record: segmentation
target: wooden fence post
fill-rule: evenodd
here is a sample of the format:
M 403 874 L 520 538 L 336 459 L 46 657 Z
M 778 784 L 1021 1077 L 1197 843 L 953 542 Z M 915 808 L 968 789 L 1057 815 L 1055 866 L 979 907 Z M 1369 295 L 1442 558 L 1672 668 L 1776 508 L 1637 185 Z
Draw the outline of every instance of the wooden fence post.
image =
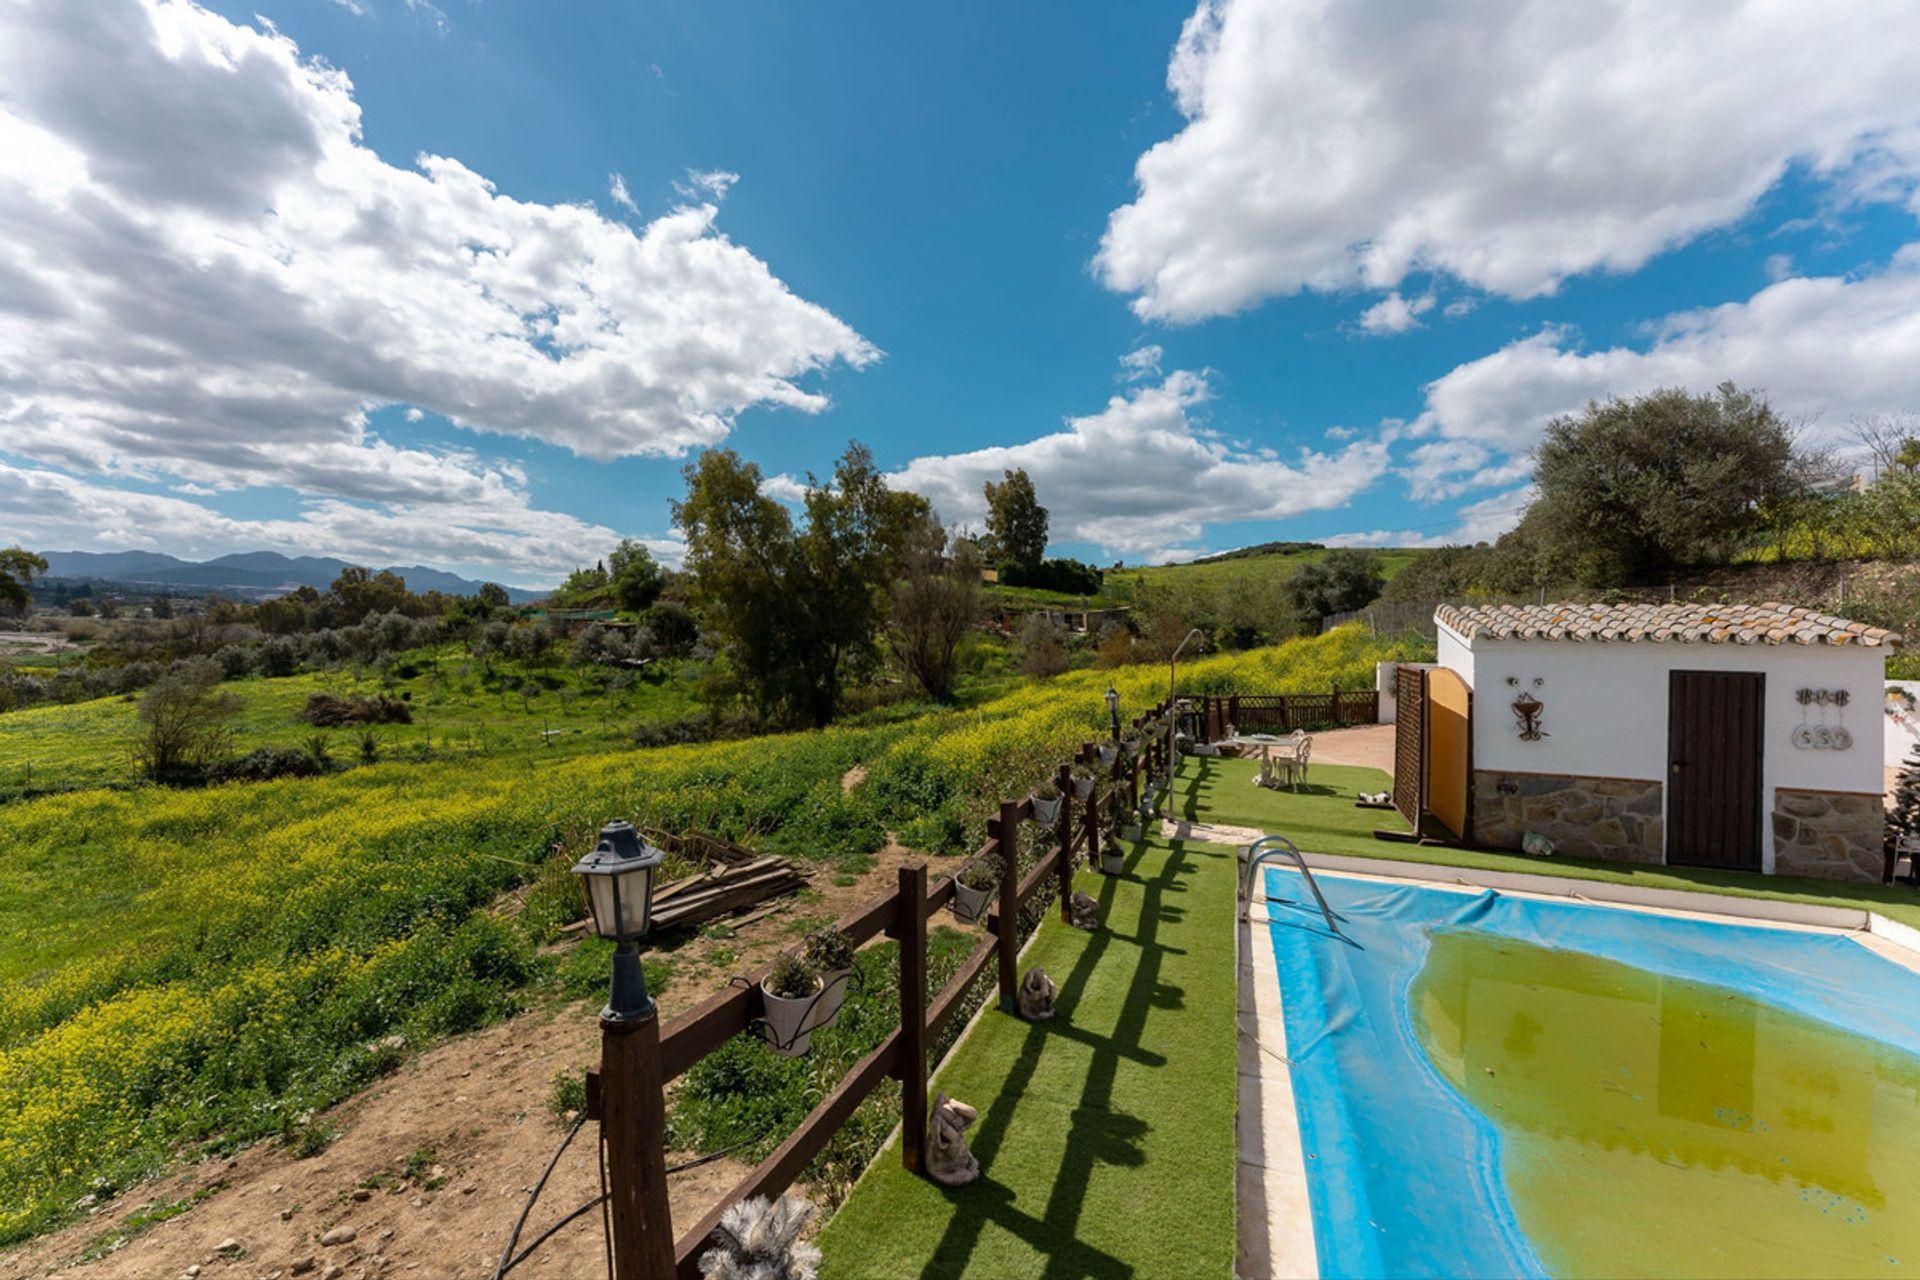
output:
M 675 1275 L 675 1243 L 667 1190 L 664 1150 L 665 1102 L 663 1092 L 658 1015 L 652 1014 L 641 1019 L 618 1023 L 601 1019 L 603 1035 L 601 1068 L 602 1134 L 607 1146 L 608 1191 L 615 1280 L 668 1280 Z
M 999 888 L 998 937 L 999 984 L 1002 1008 L 1008 1011 L 1017 1009 L 1018 976 L 1017 972 L 1019 889 L 1020 874 L 1018 863 L 1019 831 L 1018 803 L 1003 801 L 1000 805 L 996 836 L 1004 869 Z
M 1100 845 L 1098 823 L 1098 806 L 1100 802 L 1100 791 L 1096 773 L 1096 783 L 1089 793 L 1085 805 L 1083 821 L 1090 864 L 1094 863 L 1100 856 Z
M 1069 765 L 1061 764 L 1056 773 L 1056 788 L 1062 799 L 1056 822 L 1058 894 L 1060 915 L 1063 922 L 1071 922 L 1070 898 L 1072 894 L 1073 866 L 1071 846 L 1072 834 L 1072 773 Z
M 899 946 L 901 1051 L 898 1072 L 902 1085 L 902 1157 L 905 1168 L 915 1175 L 924 1173 L 924 1146 L 927 1117 L 926 1007 L 927 1003 L 927 870 L 925 862 L 899 867 L 896 925 Z

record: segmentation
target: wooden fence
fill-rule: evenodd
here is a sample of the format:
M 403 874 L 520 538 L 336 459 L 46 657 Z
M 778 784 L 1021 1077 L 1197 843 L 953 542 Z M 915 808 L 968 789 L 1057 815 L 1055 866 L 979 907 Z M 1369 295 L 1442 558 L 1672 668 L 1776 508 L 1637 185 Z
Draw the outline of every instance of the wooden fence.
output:
M 1378 694 L 1375 689 L 1308 694 L 1207 696 L 1196 700 L 1205 739 L 1215 741 L 1229 736 L 1229 727 L 1238 732 L 1264 733 L 1289 733 L 1293 730 L 1371 724 L 1378 721 Z
M 882 934 L 900 943 L 900 1026 L 838 1081 L 794 1131 L 697 1222 L 674 1238 L 671 1222 L 633 1218 L 665 1218 L 665 1194 L 642 1194 L 633 1184 L 663 1175 L 663 1154 L 664 1086 L 762 1019 L 761 970 L 682 1015 L 659 1032 L 656 1050 L 642 1037 L 640 1053 L 658 1058 L 638 1071 L 616 1070 L 610 1055 L 587 1077 L 587 1118 L 607 1128 L 609 1110 L 643 1113 L 635 1129 L 647 1149 L 631 1167 L 622 1167 L 612 1135 L 607 1135 L 614 1263 L 617 1280 L 696 1280 L 699 1260 L 724 1211 L 745 1198 L 781 1195 L 874 1090 L 889 1076 L 902 1081 L 902 1159 L 908 1170 L 923 1174 L 929 1074 L 928 1047 L 961 1011 L 968 989 L 990 964 L 996 966 L 1000 1005 L 1009 1012 L 1017 1009 L 1019 914 L 1050 881 L 1057 885 L 1060 913 L 1067 920 L 1078 854 L 1097 854 L 1102 804 L 1121 787 L 1136 810 L 1143 769 L 1150 779 L 1164 771 L 1167 745 L 1157 731 L 1166 707 L 1163 703 L 1132 723 L 1148 735 L 1139 753 L 1122 753 L 1104 770 L 1094 743 L 1083 743 L 1072 763 L 1092 766 L 1097 781 L 1084 799 L 1074 798 L 1072 764 L 1060 764 L 1053 779 L 1063 798 L 1049 850 L 1022 875 L 1019 870 L 1020 825 L 1034 816 L 1033 796 L 1003 803 L 987 824 L 987 840 L 967 860 L 931 887 L 924 862 L 901 867 L 897 889 L 854 910 L 835 925 L 857 947 Z M 999 856 L 1006 869 L 982 940 L 940 992 L 926 996 L 928 919 L 952 900 L 960 872 L 988 856 Z M 617 1074 L 626 1096 L 613 1108 L 607 1095 Z M 669 1274 L 660 1243 L 674 1239 Z

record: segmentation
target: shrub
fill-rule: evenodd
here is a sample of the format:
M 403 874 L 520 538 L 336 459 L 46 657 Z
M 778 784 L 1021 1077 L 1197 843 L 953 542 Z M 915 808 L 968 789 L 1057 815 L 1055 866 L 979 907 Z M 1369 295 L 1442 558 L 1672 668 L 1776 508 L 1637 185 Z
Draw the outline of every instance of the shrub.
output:
M 212 779 L 218 781 L 263 782 L 285 777 L 312 777 L 324 771 L 324 762 L 304 749 L 262 747 L 254 749 L 239 759 L 218 765 L 209 773 Z
M 411 724 L 412 711 L 404 701 L 385 695 L 351 695 L 340 697 L 323 693 L 316 693 L 309 696 L 299 718 L 307 723 L 320 727 L 336 727 L 359 724 Z
M 958 882 L 973 890 L 992 890 L 998 887 L 1006 869 L 1004 860 L 998 854 L 988 854 L 974 861 L 961 870 L 958 876 Z

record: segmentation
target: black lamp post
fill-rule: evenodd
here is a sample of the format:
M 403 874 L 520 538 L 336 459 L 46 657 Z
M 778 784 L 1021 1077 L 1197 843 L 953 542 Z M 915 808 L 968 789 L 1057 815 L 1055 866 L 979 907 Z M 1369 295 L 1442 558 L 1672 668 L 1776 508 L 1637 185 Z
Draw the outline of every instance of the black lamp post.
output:
M 645 841 L 627 820 L 615 820 L 603 825 L 598 845 L 571 869 L 581 879 L 590 907 L 592 933 L 616 941 L 608 1005 L 602 1010 L 601 1021 L 619 1024 L 653 1018 L 656 1006 L 647 990 L 636 942 L 649 931 L 653 879 L 664 858 L 663 852 Z
M 593 934 L 616 941 L 608 1001 L 600 1016 L 602 1035 L 599 1116 L 606 1148 L 612 1255 L 616 1280 L 653 1280 L 674 1274 L 674 1245 L 664 1159 L 664 1100 L 657 1006 L 647 991 L 636 943 L 649 929 L 654 877 L 665 856 L 623 819 L 604 824 L 597 846 L 571 869 L 580 878 L 588 900 Z
M 1119 696 L 1115 688 L 1110 685 L 1103 696 L 1110 716 L 1112 737 L 1116 742 L 1120 736 L 1119 703 Z

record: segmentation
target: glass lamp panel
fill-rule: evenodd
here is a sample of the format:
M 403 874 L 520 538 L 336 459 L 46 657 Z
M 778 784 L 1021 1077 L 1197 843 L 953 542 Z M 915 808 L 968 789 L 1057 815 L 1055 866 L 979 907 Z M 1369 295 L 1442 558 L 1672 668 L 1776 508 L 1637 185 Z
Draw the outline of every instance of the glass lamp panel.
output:
M 619 923 L 613 876 L 596 874 L 585 876 L 595 935 L 612 938 L 618 936 Z
M 620 884 L 618 895 L 623 912 L 622 928 L 625 936 L 636 937 L 644 935 L 648 930 L 650 922 L 651 886 L 654 868 L 647 866 L 620 872 L 617 877 Z

